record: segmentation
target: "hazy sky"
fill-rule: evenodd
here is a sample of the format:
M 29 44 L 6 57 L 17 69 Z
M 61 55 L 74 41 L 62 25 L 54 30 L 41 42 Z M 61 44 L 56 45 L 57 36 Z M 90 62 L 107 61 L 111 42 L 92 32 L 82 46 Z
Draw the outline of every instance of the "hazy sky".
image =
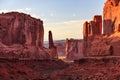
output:
M 16 11 L 23 12 L 29 14 L 34 17 L 39 18 L 44 21 L 45 39 L 46 41 L 48 38 L 48 32 L 50 29 L 53 33 L 54 40 L 70 38 L 74 38 L 78 39 L 82 38 L 82 29 L 84 21 L 88 20 L 88 21 L 92 19 L 94 15 L 102 15 L 102 14 L 104 3 L 107 0 L 0 0 L 0 12 Z

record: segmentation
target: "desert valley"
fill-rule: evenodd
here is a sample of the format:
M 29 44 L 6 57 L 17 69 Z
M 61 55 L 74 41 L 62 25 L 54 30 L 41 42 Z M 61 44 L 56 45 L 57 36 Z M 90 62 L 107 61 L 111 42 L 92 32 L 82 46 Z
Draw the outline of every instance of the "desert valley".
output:
M 28 14 L 19 12 L 10 12 L 4 13 L 4 12 L 0 14 L 0 80 L 120 80 L 120 0 L 106 0 L 103 10 L 103 14 L 100 15 L 90 16 L 94 18 L 93 19 L 86 21 L 84 21 L 83 28 L 83 39 L 75 39 L 71 37 L 69 40 L 66 35 L 66 39 L 62 40 L 54 40 L 54 34 L 51 29 L 48 32 L 48 41 L 44 41 L 44 32 L 45 34 L 44 25 L 44 21 L 41 19 L 35 18 Z

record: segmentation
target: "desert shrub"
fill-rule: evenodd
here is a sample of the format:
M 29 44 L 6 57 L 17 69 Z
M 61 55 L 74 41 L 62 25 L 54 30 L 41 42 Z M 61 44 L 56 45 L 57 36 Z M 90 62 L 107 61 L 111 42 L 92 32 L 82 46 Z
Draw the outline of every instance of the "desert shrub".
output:
M 27 75 L 26 72 L 22 71 L 17 71 L 17 73 L 19 73 L 21 75 Z
M 85 80 L 89 80 L 88 76 L 87 78 L 83 79 Z
M 73 80 L 70 76 L 67 80 Z

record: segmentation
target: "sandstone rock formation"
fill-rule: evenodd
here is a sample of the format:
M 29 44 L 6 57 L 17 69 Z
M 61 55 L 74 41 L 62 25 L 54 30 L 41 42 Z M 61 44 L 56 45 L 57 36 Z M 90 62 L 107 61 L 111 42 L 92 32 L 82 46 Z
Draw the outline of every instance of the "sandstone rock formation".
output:
M 22 14 L 24 13 L 10 12 L 12 13 L 0 14 L 0 39 L 2 43 L 7 45 L 18 44 L 24 44 L 36 46 L 43 47 L 43 41 L 44 35 L 43 22 L 39 19 L 32 18 L 30 15 Z
M 79 59 L 79 58 L 83 57 L 83 40 L 78 40 L 72 39 L 68 40 L 70 39 L 66 39 L 66 59 L 69 60 Z
M 44 38 L 44 34 L 43 21 L 39 20 L 41 19 L 36 19 L 32 17 L 29 15 L 27 15 L 23 13 L 14 12 L 10 12 L 8 13 L 4 13 L 0 14 L 0 57 L 4 57 L 9 58 L 7 57 L 14 58 L 23 58 L 38 59 L 42 58 L 43 59 L 49 59 L 51 55 L 50 53 L 51 53 L 55 50 L 49 49 L 44 48 L 43 44 Z M 54 58 L 53 56 L 52 58 Z
M 52 58 L 58 58 L 57 50 L 56 46 L 54 46 L 53 40 L 52 33 L 53 32 L 49 31 L 49 49 L 52 50 L 51 54 L 50 54 Z
M 96 35 L 101 35 L 102 33 L 102 16 L 98 15 L 97 15 L 93 17 L 95 18 L 94 19 L 88 23 L 87 20 L 84 24 L 83 29 L 83 34 L 84 38 L 93 37 Z
M 83 49 L 84 55 L 86 55 L 87 51 L 88 50 L 86 49 L 91 47 L 91 41 L 93 41 L 94 37 L 98 35 L 101 35 L 102 33 L 102 16 L 98 15 L 94 16 L 94 19 L 88 23 L 87 20 L 84 24 L 83 27 L 83 31 L 84 45 L 84 51 Z
M 115 32 L 119 32 L 120 30 L 120 0 L 107 0 L 104 7 L 104 14 L 103 12 L 104 18 L 104 27 L 103 25 L 104 30 L 104 34 L 110 35 L 111 34 Z
M 54 48 L 55 47 L 53 41 L 52 33 L 53 32 L 49 31 L 49 48 Z
M 104 33 L 103 35 L 101 34 L 102 20 L 100 17 L 99 15 L 99 17 L 95 16 L 93 21 L 87 22 L 84 23 L 84 28 L 83 32 L 84 40 L 84 46 L 83 53 L 84 51 L 84 56 L 89 56 L 87 57 L 94 56 L 111 56 L 109 55 L 119 56 L 120 50 L 119 41 L 120 43 L 120 36 L 119 27 L 120 21 L 119 17 L 120 9 L 119 11 L 120 6 L 119 5 L 120 1 L 118 0 L 107 0 L 106 4 L 105 2 L 104 13 L 104 23 L 103 27 Z M 96 22 L 96 26 L 95 24 Z
M 100 36 L 95 36 L 93 40 L 94 41 L 89 42 L 89 43 L 91 46 L 87 48 L 85 48 L 86 52 L 85 50 L 85 56 L 89 57 L 90 56 L 106 56 L 113 55 L 113 47 L 114 46 L 110 45 L 109 40 L 107 36 L 99 35 Z
M 120 9 L 119 11 L 120 5 L 120 0 L 107 0 L 104 7 L 104 20 L 103 31 L 104 35 L 99 35 L 94 37 L 92 41 L 91 38 L 90 39 L 88 35 L 88 40 L 85 39 L 87 38 L 84 39 L 85 43 L 84 45 L 85 45 L 84 51 L 87 56 L 101 56 L 110 55 L 119 56 L 120 50 L 119 42 L 120 40 L 120 17 L 119 13 L 120 15 Z M 87 47 L 89 48 L 87 48 L 86 45 L 91 45 Z M 96 28 L 95 30 L 97 30 Z
M 63 58 L 66 54 L 66 49 L 65 51 L 66 45 L 66 40 L 58 40 L 54 41 L 54 43 L 57 48 L 57 50 L 58 56 Z

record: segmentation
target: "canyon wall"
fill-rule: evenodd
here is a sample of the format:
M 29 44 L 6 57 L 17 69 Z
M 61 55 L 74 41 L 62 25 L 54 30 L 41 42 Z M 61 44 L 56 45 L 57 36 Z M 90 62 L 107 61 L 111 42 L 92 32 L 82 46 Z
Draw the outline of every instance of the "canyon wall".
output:
M 39 20 L 41 19 L 36 19 L 30 16 L 31 15 L 22 14 L 24 13 L 10 12 L 12 13 L 0 14 L 0 39 L 2 43 L 7 45 L 18 44 L 24 44 L 36 46 L 43 47 L 44 32 L 43 25 L 43 21 Z
M 44 48 L 43 41 L 44 43 L 44 32 L 43 21 L 39 19 L 34 18 L 29 15 L 22 13 L 14 12 L 10 12 L 8 13 L 4 13 L 0 14 L 0 57 L 13 58 L 23 58 L 38 59 L 43 58 L 41 59 L 57 58 L 51 55 L 54 51 L 56 55 L 58 53 L 53 50 L 55 50 L 55 48 L 50 49 Z
M 83 57 L 83 40 L 69 39 L 71 40 L 67 39 L 66 40 L 66 59 L 69 60 L 79 59 L 79 58 Z
M 85 57 L 88 53 L 88 50 L 91 46 L 91 42 L 93 41 L 95 36 L 98 36 L 102 34 L 102 16 L 98 15 L 97 15 L 95 16 L 94 16 L 93 20 L 92 20 L 89 22 L 86 21 L 83 25 L 83 34 L 84 44 L 83 53 L 84 51 L 84 55 Z
M 104 7 L 104 11 L 103 16 L 104 14 L 103 18 L 104 16 L 104 27 L 103 25 L 104 30 L 103 28 L 104 34 L 105 34 L 109 35 L 115 32 L 120 32 L 120 0 L 107 0 Z
M 83 29 L 84 34 L 83 32 L 84 38 L 84 55 L 87 56 L 111 56 L 109 55 L 119 56 L 120 50 L 119 41 L 120 43 L 120 14 L 119 16 L 120 12 L 120 0 L 107 0 L 104 7 L 103 18 L 103 35 L 101 34 L 99 35 L 98 33 L 97 36 L 95 32 L 94 34 L 96 35 L 91 34 L 91 32 L 90 32 L 92 28 L 90 30 L 90 21 L 89 23 L 87 22 L 84 23 L 84 31 Z M 94 30 L 100 32 L 100 30 L 94 27 L 93 31 Z M 97 22 L 101 24 L 101 21 L 99 18 L 100 21 Z M 99 27 L 97 24 L 96 27 Z M 92 24 L 94 25 L 93 21 Z M 95 19 L 94 20 L 95 22 Z

